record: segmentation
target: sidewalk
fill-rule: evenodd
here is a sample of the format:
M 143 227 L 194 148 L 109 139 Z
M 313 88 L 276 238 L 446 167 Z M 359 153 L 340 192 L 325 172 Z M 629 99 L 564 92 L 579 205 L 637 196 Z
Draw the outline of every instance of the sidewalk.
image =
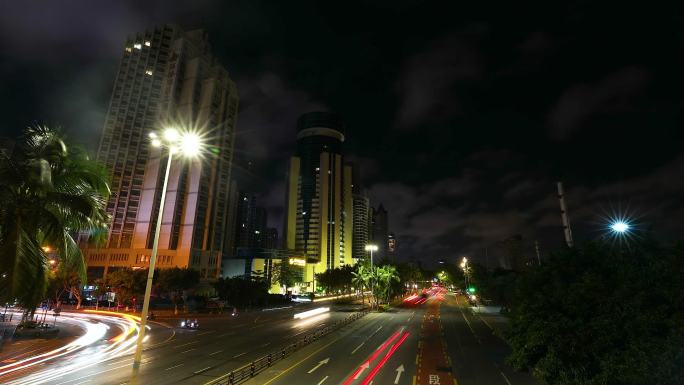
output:
M 504 339 L 505 332 L 508 330 L 509 324 L 508 318 L 500 313 L 501 307 L 499 306 L 471 306 L 469 308 L 473 316 L 480 318 L 494 333 L 498 338 Z

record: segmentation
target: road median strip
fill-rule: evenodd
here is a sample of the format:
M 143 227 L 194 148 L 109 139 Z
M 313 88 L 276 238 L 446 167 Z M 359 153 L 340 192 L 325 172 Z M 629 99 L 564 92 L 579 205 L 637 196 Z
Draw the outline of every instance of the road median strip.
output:
M 320 339 L 328 334 L 341 328 L 365 316 L 369 312 L 363 311 L 353 314 L 342 320 L 306 335 L 297 341 L 267 355 L 255 360 L 220 377 L 206 383 L 205 385 L 232 385 L 241 383 L 246 381 L 267 368 L 272 366 L 276 362 L 283 359 L 292 354 L 296 351 Z

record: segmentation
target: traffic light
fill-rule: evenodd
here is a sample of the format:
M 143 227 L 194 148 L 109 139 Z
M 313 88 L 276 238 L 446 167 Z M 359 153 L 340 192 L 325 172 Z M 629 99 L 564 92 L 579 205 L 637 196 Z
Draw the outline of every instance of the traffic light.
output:
M 472 294 L 476 292 L 476 291 L 475 287 L 471 287 L 473 286 L 469 287 L 467 288 L 469 289 L 467 289 L 470 294 Z

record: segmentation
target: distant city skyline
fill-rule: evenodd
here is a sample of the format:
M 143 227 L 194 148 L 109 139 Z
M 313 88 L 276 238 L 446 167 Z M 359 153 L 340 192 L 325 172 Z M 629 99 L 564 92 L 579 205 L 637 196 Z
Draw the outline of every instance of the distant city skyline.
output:
M 505 3 L 495 12 L 482 3 L 447 3 L 431 9 L 416 1 L 359 5 L 354 15 L 362 14 L 351 31 L 347 22 L 352 16 L 341 3 L 187 3 L 159 4 L 122 1 L 105 5 L 75 0 L 68 3 L 7 3 L 0 14 L 3 99 L 0 110 L 5 120 L 3 135 L 12 136 L 31 123 L 62 127 L 70 137 L 96 152 L 126 34 L 171 21 L 187 29 L 207 29 L 215 57 L 225 64 L 240 93 L 240 118 L 236 134 L 235 172 L 257 176 L 254 190 L 269 212 L 270 224 L 282 230 L 286 165 L 296 141 L 291 134 L 299 115 L 312 111 L 335 111 L 348 122 L 347 155 L 361 168 L 370 201 L 383 202 L 390 213 L 390 226 L 400 245 L 397 256 L 401 261 L 413 257 L 434 264 L 438 258 L 456 259 L 465 253 L 484 261 L 485 249 L 519 233 L 526 241 L 526 254 L 533 254 L 536 238 L 543 253 L 564 244 L 553 184 L 560 178 L 565 182 L 568 208 L 577 243 L 601 237 L 603 218 L 619 210 L 640 218 L 639 231 L 651 231 L 666 241 L 677 235 L 678 218 L 684 216 L 681 200 L 684 134 L 679 123 L 683 59 L 676 49 L 681 43 L 677 14 L 624 6 L 618 19 L 611 3 L 549 3 L 544 7 L 545 19 L 537 16 L 541 10 L 533 4 Z

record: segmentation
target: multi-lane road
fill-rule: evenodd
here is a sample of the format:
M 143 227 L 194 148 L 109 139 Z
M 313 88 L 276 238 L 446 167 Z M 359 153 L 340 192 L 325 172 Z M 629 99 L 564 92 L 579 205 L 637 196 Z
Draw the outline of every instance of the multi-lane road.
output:
M 337 384 L 352 385 L 416 384 L 435 385 L 525 385 L 538 383 L 528 374 L 515 372 L 504 363 L 509 350 L 502 340 L 496 337 L 484 318 L 471 314 L 464 299 L 456 296 L 440 293 L 432 296 L 422 304 L 383 313 L 372 313 L 342 330 L 336 332 L 280 362 L 255 377 L 246 384 L 253 385 L 332 385 Z
M 343 385 L 401 384 L 410 385 L 476 384 L 525 385 L 537 383 L 528 374 L 515 372 L 504 363 L 509 348 L 493 332 L 485 318 L 471 313 L 462 298 L 437 290 L 427 298 L 414 297 L 405 307 L 382 313 L 371 313 L 295 352 L 250 379 L 246 384 Z M 191 330 L 178 328 L 178 319 L 161 319 L 153 323 L 146 340 L 142 366 L 135 377 L 132 368 L 132 355 L 137 329 L 135 320 L 101 314 L 72 314 L 69 322 L 81 323 L 87 334 L 72 342 L 69 348 L 51 352 L 47 360 L 22 358 L 0 367 L 0 383 L 15 384 L 200 384 L 225 383 L 225 374 L 271 352 L 276 351 L 308 334 L 348 317 L 351 309 L 332 306 L 329 313 L 305 319 L 294 319 L 293 313 L 322 306 L 314 304 L 292 308 L 200 319 L 201 329 Z
M 306 305 L 292 308 L 241 314 L 235 317 L 229 315 L 209 318 L 200 318 L 200 329 L 192 330 L 180 328 L 178 319 L 160 319 L 152 325 L 146 336 L 141 368 L 134 378 L 132 367 L 132 355 L 137 334 L 137 324 L 129 318 L 104 314 L 87 314 L 83 313 L 65 314 L 64 321 L 68 318 L 81 323 L 85 334 L 80 338 L 63 348 L 38 355 L 30 354 L 8 360 L 0 366 L 0 384 L 59 384 L 70 385 L 93 384 L 120 384 L 136 382 L 140 384 L 202 384 L 263 355 L 270 350 L 279 348 L 316 329 L 345 318 L 350 314 L 349 309 L 333 307 L 331 312 L 303 320 L 293 319 L 293 314 L 312 306 Z

